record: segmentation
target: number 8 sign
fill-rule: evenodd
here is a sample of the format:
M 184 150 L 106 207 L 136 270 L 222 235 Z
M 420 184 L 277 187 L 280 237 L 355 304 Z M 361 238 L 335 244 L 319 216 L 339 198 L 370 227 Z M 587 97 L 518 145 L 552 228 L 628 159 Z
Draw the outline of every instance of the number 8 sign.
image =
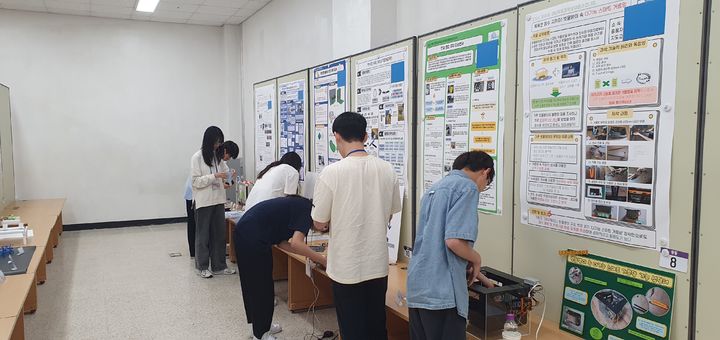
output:
M 662 247 L 660 253 L 660 259 L 659 266 L 680 272 L 687 273 L 687 270 L 689 255 L 688 253 L 667 248 Z

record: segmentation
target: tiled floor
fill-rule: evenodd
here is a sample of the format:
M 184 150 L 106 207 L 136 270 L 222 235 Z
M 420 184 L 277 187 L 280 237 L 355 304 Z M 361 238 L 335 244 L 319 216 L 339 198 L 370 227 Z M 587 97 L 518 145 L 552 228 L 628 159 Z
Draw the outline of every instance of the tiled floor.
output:
M 250 332 L 246 323 L 238 276 L 216 276 L 210 279 L 203 279 L 196 275 L 193 261 L 188 257 L 185 224 L 69 232 L 62 233 L 60 246 L 56 250 L 54 260 L 47 268 L 47 283 L 38 287 L 38 311 L 31 315 L 26 315 L 26 337 L 31 340 L 37 339 L 247 339 Z M 307 313 L 291 314 L 287 308 L 287 283 L 281 280 L 274 285 L 280 303 L 275 309 L 275 321 L 282 323 L 284 331 L 278 335 L 280 339 L 306 339 L 312 327 Z M 317 329 L 337 331 L 334 309 L 317 310 Z M 181 252 L 183 257 L 170 257 L 169 252 Z

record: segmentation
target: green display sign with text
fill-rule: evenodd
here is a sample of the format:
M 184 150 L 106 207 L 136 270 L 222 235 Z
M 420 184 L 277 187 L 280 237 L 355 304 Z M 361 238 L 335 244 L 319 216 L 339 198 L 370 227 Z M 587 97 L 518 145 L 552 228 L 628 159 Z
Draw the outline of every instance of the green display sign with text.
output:
M 563 330 L 586 339 L 600 340 L 605 339 L 612 340 L 633 339 L 656 340 L 669 338 L 675 282 L 674 274 L 593 255 L 569 255 L 567 259 L 560 326 Z

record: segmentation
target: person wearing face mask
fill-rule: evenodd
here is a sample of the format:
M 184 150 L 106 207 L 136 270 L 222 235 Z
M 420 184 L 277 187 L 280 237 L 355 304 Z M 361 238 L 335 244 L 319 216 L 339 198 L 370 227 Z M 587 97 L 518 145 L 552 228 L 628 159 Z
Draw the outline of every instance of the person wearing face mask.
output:
M 478 281 L 488 287 L 493 287 L 493 283 L 481 273 L 481 255 L 472 248 L 478 236 L 478 216 L 477 209 L 480 193 L 488 188 L 494 177 L 494 160 L 483 151 L 470 151 L 462 154 L 456 158 L 449 174 L 433 185 L 423 196 L 412 257 L 409 265 L 407 295 L 411 339 L 416 340 L 441 339 L 458 340 L 466 338 L 466 328 L 469 305 L 468 285 Z

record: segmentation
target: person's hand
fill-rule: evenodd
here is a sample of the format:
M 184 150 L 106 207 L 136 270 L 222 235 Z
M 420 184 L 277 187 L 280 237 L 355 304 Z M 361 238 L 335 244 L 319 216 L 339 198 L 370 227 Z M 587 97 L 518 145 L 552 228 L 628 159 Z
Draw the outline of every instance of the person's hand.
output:
M 468 264 L 471 267 L 467 270 L 470 274 L 468 277 L 468 286 L 472 285 L 477 279 L 479 275 L 483 275 L 480 273 L 481 263 L 479 262 L 472 262 Z
M 491 288 L 495 287 L 495 284 L 489 279 L 484 275 L 481 272 L 476 279 L 476 281 L 478 281 L 484 286 L 487 288 Z
M 316 262 L 324 268 L 327 268 L 327 259 L 324 255 L 320 255 Z
M 224 189 L 228 189 L 233 186 L 231 186 L 231 185 L 225 182 L 223 182 L 224 186 Z
M 214 174 L 215 178 L 227 179 L 227 173 L 223 172 L 219 172 Z
M 236 169 L 231 169 L 233 179 L 235 176 L 236 178 L 237 173 Z

